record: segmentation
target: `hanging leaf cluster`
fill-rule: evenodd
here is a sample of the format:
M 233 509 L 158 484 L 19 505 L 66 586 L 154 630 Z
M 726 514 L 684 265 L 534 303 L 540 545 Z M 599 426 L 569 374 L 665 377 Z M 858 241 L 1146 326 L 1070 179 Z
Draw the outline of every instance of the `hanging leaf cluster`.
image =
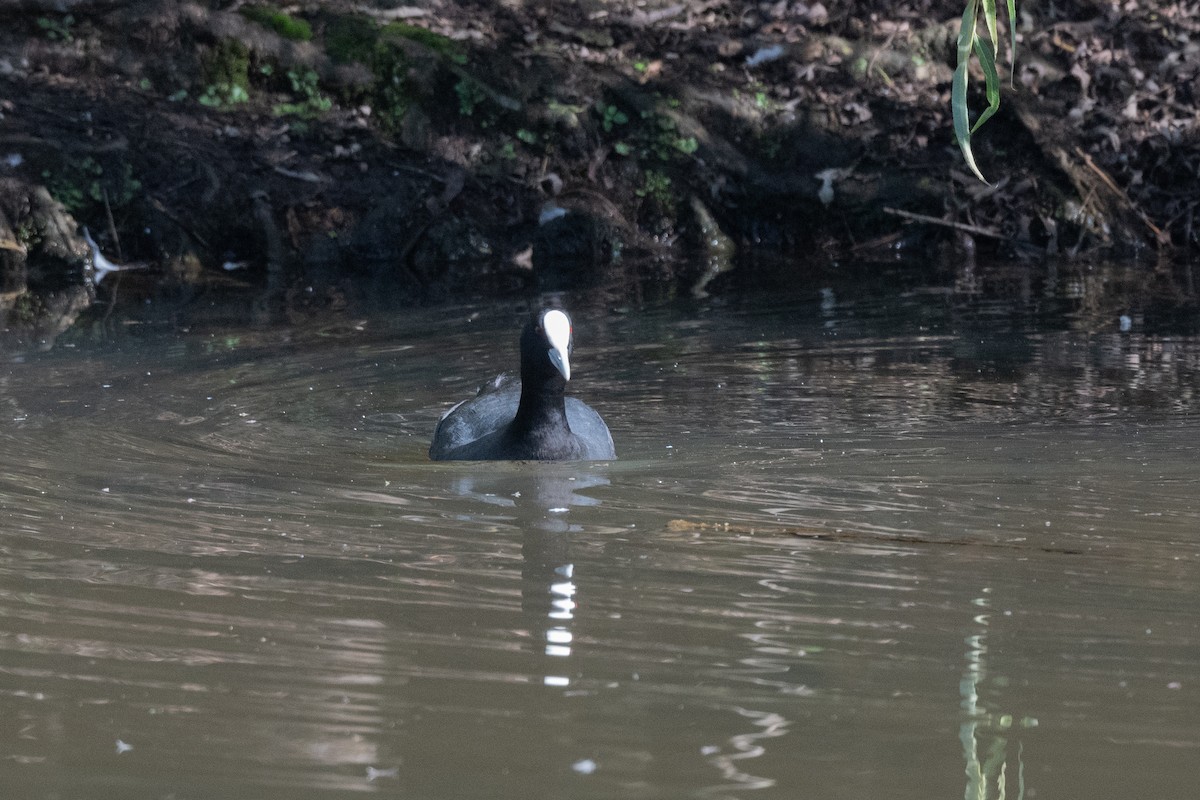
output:
M 998 110 L 1000 102 L 1000 84 L 996 66 L 999 44 L 997 29 L 997 0 L 967 0 L 957 42 L 957 64 L 953 78 L 951 99 L 954 135 L 966 162 L 974 174 L 982 181 L 988 183 L 976 165 L 971 146 L 971 136 Z M 972 51 L 977 56 L 984 78 L 988 106 L 971 126 L 967 104 L 968 73 Z M 1016 41 L 1015 0 L 1006 0 L 1010 34 L 1011 57 L 1015 63 Z M 987 33 L 985 38 L 979 35 L 978 21 L 982 14 Z

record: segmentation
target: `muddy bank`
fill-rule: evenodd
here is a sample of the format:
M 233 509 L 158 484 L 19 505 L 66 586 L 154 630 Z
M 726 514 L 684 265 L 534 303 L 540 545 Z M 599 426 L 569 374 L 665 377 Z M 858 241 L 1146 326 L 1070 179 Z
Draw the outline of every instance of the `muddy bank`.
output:
M 1087 265 L 1102 257 L 1134 258 L 1158 293 L 1190 299 L 1191 288 L 1170 263 L 1195 252 L 1194 211 L 1200 200 L 1195 87 L 1200 55 L 1187 39 L 1197 25 L 1180 5 L 1111 9 L 1082 2 L 1023 10 L 1014 90 L 973 144 L 990 187 L 970 178 L 951 139 L 948 98 L 953 38 L 962 6 L 952 2 L 858 3 L 834 10 L 817 3 L 560 3 L 548 8 L 435 0 L 415 4 L 328 2 L 275 7 L 237 3 L 24 1 L 0 3 L 6 23 L 0 31 L 0 276 L 5 327 L 48 341 L 83 315 L 94 321 L 119 314 L 175 324 L 203 319 L 293 320 L 354 308 L 550 290 L 585 290 L 624 300 L 728 291 L 738 286 L 812 282 L 844 262 L 910 257 L 918 264 L 937 263 L 948 286 L 972 259 Z M 108 260 L 137 269 L 98 273 L 85 225 Z M 782 260 L 807 267 L 763 269 Z

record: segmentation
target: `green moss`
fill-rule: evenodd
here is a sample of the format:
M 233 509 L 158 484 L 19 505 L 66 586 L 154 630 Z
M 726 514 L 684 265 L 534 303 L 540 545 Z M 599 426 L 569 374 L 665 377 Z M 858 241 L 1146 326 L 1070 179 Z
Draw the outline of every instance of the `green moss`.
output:
M 75 23 L 75 19 L 72 15 L 68 14 L 57 20 L 49 17 L 37 17 L 36 24 L 44 31 L 47 38 L 53 41 L 73 42 L 72 28 Z
M 325 28 L 324 37 L 325 50 L 334 62 L 343 64 L 356 62 L 369 65 L 375 52 L 379 36 L 379 28 L 370 18 L 354 15 L 335 17 Z
M 44 305 L 38 297 L 31 292 L 25 291 L 16 297 L 9 315 L 10 324 L 25 326 L 32 325 L 41 315 L 44 311 Z
M 672 98 L 659 98 L 660 105 L 654 109 L 643 110 L 634 117 L 621 110 L 615 103 L 600 101 L 593 108 L 604 136 L 612 139 L 615 152 L 623 156 L 634 155 L 640 160 L 655 160 L 661 162 L 677 162 L 696 153 L 700 145 L 695 136 L 683 135 L 671 110 L 679 104 Z
M 415 100 L 415 94 L 409 83 L 409 60 L 401 48 L 380 42 L 371 60 L 370 66 L 375 77 L 372 93 L 375 117 L 386 130 L 397 131 L 406 113 Z
M 649 199 L 664 208 L 669 208 L 673 203 L 673 194 L 671 188 L 671 179 L 662 172 L 655 170 L 647 170 L 643 175 L 643 183 L 634 191 L 638 197 Z
M 203 62 L 206 85 L 221 85 L 229 87 L 237 87 L 248 93 L 249 83 L 250 54 L 247 46 L 236 40 L 228 39 L 222 41 L 205 56 Z
M 248 48 L 237 40 L 230 39 L 221 41 L 202 58 L 203 78 L 203 90 L 196 99 L 203 105 L 213 108 L 224 108 L 249 101 L 249 72 L 251 60 Z
M 627 114 L 614 105 L 604 105 L 601 110 L 602 123 L 602 127 L 605 132 L 609 132 L 613 130 L 614 126 L 623 125 L 629 122 Z
M 418 43 L 436 52 L 449 58 L 456 63 L 465 64 L 467 59 L 459 44 L 446 37 L 421 27 L 402 22 L 392 22 L 383 27 L 381 32 L 386 36 L 397 37 Z
M 95 207 L 102 206 L 106 200 L 110 208 L 118 209 L 128 205 L 140 192 L 142 183 L 133 176 L 132 165 L 127 161 L 108 162 L 108 170 L 92 156 L 86 156 L 81 159 L 60 162 L 53 171 L 47 170 L 41 174 L 51 195 L 74 214 Z
M 65 160 L 57 164 L 53 171 L 48 169 L 43 171 L 42 177 L 50 194 L 70 212 L 77 213 L 87 205 L 91 196 L 101 191 L 99 181 L 103 174 L 103 167 L 90 155 L 78 160 Z
M 386 129 L 397 130 L 409 108 L 416 102 L 423 84 L 433 86 L 433 76 L 438 67 L 435 59 L 424 58 L 404 43 L 414 41 L 426 47 L 438 57 L 458 58 L 451 52 L 455 44 L 451 40 L 415 26 L 396 22 L 383 27 L 376 43 L 370 66 L 375 77 L 373 93 L 378 118 Z M 467 113 L 473 112 L 478 100 L 469 90 L 466 98 L 459 92 L 459 108 Z M 423 78 L 412 78 L 413 73 L 424 74 Z
M 373 22 L 370 18 L 348 14 L 348 16 L 333 18 L 325 28 L 325 51 L 331 59 L 341 64 L 356 61 L 366 65 L 386 42 L 400 40 L 417 43 L 458 64 L 467 64 L 467 55 L 463 51 L 462 46 L 449 37 L 409 23 L 395 22 L 380 26 Z
M 455 84 L 454 89 L 459 105 L 459 115 L 469 117 L 473 115 L 476 109 L 486 98 L 486 94 L 481 86 L 475 81 L 469 78 L 462 78 Z
M 424 28 L 404 22 L 393 22 L 383 26 L 362 15 L 326 16 L 322 35 L 325 51 L 335 63 L 361 63 L 372 71 L 373 81 L 365 96 L 374 108 L 374 117 L 386 131 L 397 131 L 409 109 L 418 101 L 422 87 L 429 88 L 440 82 L 442 61 L 446 60 L 461 65 L 468 61 L 458 42 Z M 458 110 L 465 116 L 470 116 L 482 100 L 482 93 L 468 81 L 460 81 L 456 89 Z
M 210 108 L 221 109 L 247 102 L 249 98 L 248 91 L 238 86 L 234 86 L 224 83 L 209 84 L 197 99 L 200 104 Z
M 19 243 L 28 249 L 32 249 L 42 240 L 42 234 L 32 222 L 27 220 L 20 223 L 17 227 L 15 231 L 16 238 Z
M 295 41 L 308 41 L 312 39 L 313 33 L 310 24 L 305 20 L 296 18 L 272 6 L 249 6 L 241 8 L 240 13 L 248 19 L 276 32 L 282 37 Z
M 291 102 L 276 104 L 273 108 L 273 113 L 277 116 L 294 115 L 306 118 L 313 118 L 332 108 L 332 101 L 320 91 L 318 74 L 312 69 L 292 69 L 286 73 L 293 95 L 299 99 L 295 102 Z

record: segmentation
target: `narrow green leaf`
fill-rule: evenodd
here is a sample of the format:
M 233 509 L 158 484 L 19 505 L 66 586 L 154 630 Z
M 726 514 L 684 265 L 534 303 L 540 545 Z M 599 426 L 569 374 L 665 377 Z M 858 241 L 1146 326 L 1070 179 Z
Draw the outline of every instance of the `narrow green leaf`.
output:
M 975 176 L 985 183 L 987 182 L 976 165 L 970 143 L 970 132 L 966 102 L 967 80 L 967 63 L 963 62 L 955 71 L 952 86 L 952 110 L 954 134 L 967 165 Z
M 977 11 L 979 0 L 967 0 L 957 41 L 957 64 L 960 66 L 968 61 L 976 35 Z
M 970 144 L 971 133 L 967 105 L 968 71 L 970 57 L 976 38 L 977 7 L 979 0 L 967 0 L 957 43 L 957 65 L 953 76 L 951 100 L 954 135 L 966 162 L 970 169 L 982 182 L 987 183 L 976 165 Z
M 997 7 L 996 6 L 996 0 L 982 0 L 983 8 L 983 15 L 992 47 L 991 46 L 993 62 L 998 59 Z
M 1017 55 L 1017 35 L 1016 31 L 1017 23 L 1017 19 L 1015 7 L 1015 0 L 1007 0 L 1007 8 L 1009 20 L 1010 38 L 1010 87 L 1015 88 L 1015 64 Z
M 971 129 L 971 134 L 978 130 L 999 108 L 1000 102 L 999 80 L 992 51 L 983 43 L 977 39 L 975 43 L 975 52 L 979 59 L 985 78 L 985 86 L 988 106 L 975 122 Z

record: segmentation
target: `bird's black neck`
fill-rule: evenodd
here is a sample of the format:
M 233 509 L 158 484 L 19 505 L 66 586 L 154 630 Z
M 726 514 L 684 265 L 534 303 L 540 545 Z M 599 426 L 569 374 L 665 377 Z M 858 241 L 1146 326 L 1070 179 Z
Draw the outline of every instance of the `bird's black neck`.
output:
M 559 376 L 555 375 L 548 378 L 544 375 L 538 377 L 523 375 L 521 396 L 517 412 L 512 422 L 512 428 L 517 432 L 540 430 L 564 430 L 570 432 L 565 410 L 565 381 Z

